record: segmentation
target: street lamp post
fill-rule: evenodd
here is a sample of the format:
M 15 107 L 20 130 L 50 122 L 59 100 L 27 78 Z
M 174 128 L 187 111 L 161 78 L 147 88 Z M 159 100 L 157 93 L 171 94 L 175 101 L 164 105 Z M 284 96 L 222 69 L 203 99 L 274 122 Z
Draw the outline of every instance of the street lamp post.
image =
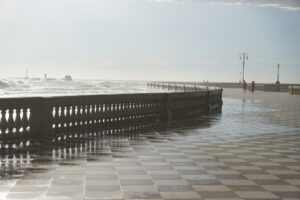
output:
M 244 61 L 243 62 L 242 78 L 242 80 L 243 84 L 245 80 L 244 77 L 245 65 L 245 61 L 248 60 L 248 53 L 246 52 L 241 52 L 240 55 L 240 60 Z
M 279 77 L 279 70 L 280 64 L 278 64 L 277 67 L 277 79 L 276 84 L 280 84 Z

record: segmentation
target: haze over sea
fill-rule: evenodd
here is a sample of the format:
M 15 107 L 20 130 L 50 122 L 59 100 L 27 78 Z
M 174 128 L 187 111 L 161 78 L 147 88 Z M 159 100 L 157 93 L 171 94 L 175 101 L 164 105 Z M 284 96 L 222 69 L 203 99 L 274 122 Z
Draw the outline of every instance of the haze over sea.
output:
M 23 77 L 27 69 L 30 77 L 40 77 L 45 73 L 52 77 L 60 77 L 66 74 L 70 74 L 76 79 L 135 80 L 202 81 L 207 80 L 211 82 L 237 82 L 241 80 L 242 68 L 242 62 L 239 57 L 240 52 L 247 51 L 249 59 L 245 63 L 245 80 L 266 83 L 276 82 L 277 64 L 280 64 L 280 83 L 299 83 L 300 65 L 299 57 L 300 53 L 300 0 L 145 0 L 73 0 L 28 0 L 24 1 L 10 0 L 0 0 L 0 77 Z

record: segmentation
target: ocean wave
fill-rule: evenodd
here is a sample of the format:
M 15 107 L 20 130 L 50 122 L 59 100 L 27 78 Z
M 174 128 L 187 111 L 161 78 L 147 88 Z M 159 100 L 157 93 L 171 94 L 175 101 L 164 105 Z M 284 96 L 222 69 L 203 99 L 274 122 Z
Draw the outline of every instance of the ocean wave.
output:
M 30 79 L 10 78 L 4 79 L 4 78 L 0 80 L 0 97 L 25 97 L 34 96 L 52 96 L 75 95 L 98 94 L 105 94 L 128 93 L 137 93 L 154 92 L 147 87 L 145 81 L 125 81 L 111 80 L 113 81 L 105 80 L 79 80 L 67 81 L 55 79 L 55 80 Z
M 0 89 L 4 88 L 8 88 L 9 86 L 9 84 L 1 80 L 0 81 Z

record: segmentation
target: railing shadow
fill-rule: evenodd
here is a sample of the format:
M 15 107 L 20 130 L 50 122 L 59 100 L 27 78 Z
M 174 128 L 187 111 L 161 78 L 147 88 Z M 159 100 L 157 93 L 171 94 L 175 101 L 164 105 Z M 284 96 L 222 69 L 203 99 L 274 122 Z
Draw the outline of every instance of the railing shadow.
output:
M 197 129 L 208 128 L 219 122 L 220 112 L 210 115 L 187 117 L 177 121 L 157 120 L 146 123 L 142 123 L 138 122 L 131 124 L 131 127 L 120 127 L 112 128 L 106 127 L 94 129 L 90 128 L 85 131 L 71 132 L 66 132 L 53 137 L 36 140 L 18 141 L 8 141 L 5 143 L 1 142 L 0 161 L 0 177 L 7 179 L 25 176 L 38 172 L 48 171 L 57 165 L 68 165 L 70 160 L 75 160 L 72 164 L 76 163 L 76 161 L 85 160 L 99 159 L 107 157 L 115 157 L 114 152 L 123 152 L 124 148 L 129 147 L 131 143 L 143 145 L 143 142 L 158 138 L 164 136 L 164 137 L 171 136 L 175 132 L 178 134 L 186 134 L 185 130 L 192 129 Z

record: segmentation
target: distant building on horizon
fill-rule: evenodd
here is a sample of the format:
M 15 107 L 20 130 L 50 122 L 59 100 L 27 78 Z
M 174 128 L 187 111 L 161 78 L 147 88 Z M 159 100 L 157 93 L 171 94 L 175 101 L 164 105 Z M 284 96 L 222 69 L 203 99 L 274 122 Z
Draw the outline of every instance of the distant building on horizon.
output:
M 71 75 L 65 75 L 65 76 L 64 80 L 67 81 L 72 81 L 72 79 Z

